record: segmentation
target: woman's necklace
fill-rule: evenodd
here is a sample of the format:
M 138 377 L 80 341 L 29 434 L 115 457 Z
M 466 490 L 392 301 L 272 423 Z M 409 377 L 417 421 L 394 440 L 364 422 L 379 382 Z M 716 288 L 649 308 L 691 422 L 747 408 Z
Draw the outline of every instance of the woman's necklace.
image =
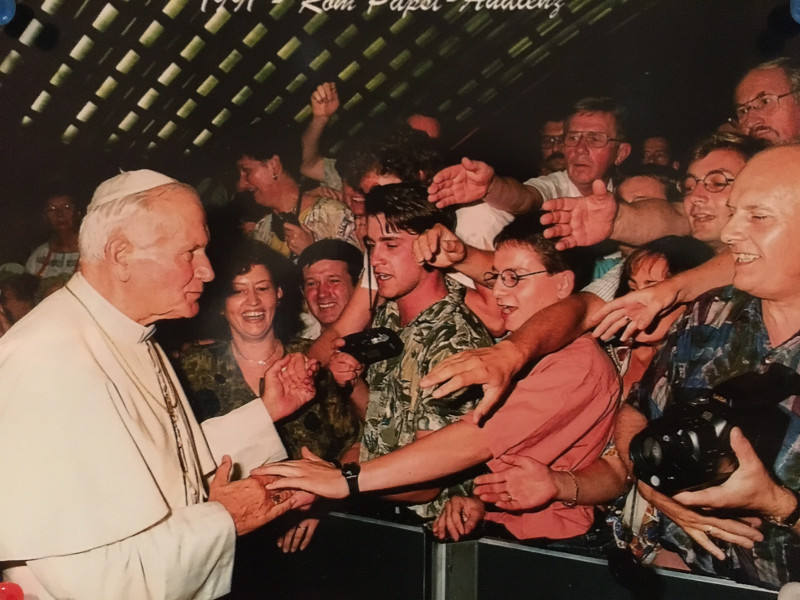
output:
M 269 354 L 263 359 L 253 359 L 248 357 L 244 355 L 238 347 L 235 341 L 231 340 L 231 346 L 235 355 L 244 360 L 248 362 L 258 364 L 262 366 L 265 366 L 269 364 L 270 360 L 276 353 L 281 346 L 281 342 L 276 342 L 273 348 Z

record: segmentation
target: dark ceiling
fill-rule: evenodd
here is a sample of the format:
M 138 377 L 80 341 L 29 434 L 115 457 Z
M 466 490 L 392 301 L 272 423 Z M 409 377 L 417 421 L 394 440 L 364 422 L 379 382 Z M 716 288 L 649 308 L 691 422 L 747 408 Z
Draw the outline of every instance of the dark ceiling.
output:
M 475 0 L 391 0 L 369 9 L 369 0 L 325 0 L 329 10 L 315 13 L 322 0 L 153 0 L 21 0 L 15 18 L 0 35 L 0 131 L 2 135 L 0 261 L 22 259 L 41 233 L 34 215 L 46 191 L 57 185 L 90 189 L 119 168 L 154 167 L 193 183 L 231 169 L 223 149 L 258 120 L 279 131 L 288 123 L 302 130 L 311 115 L 307 100 L 317 84 L 335 80 L 344 106 L 326 132 L 324 147 L 332 155 L 346 141 L 412 112 L 425 112 L 442 120 L 444 141 L 454 157 L 463 154 L 487 159 L 503 171 L 523 178 L 535 168 L 535 132 L 545 114 L 561 111 L 579 96 L 606 94 L 619 98 L 631 109 L 635 132 L 665 131 L 682 147 L 727 119 L 733 85 L 747 65 L 781 54 L 799 55 L 797 27 L 789 18 L 786 0 L 525 0 L 532 9 L 508 11 L 479 8 Z M 404 12 L 398 7 L 412 3 L 439 10 Z

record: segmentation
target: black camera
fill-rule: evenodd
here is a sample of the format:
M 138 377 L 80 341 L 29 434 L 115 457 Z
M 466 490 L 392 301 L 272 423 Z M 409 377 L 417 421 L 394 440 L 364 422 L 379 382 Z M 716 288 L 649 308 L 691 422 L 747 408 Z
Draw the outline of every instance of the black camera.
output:
M 298 216 L 291 212 L 276 212 L 272 214 L 271 225 L 271 230 L 281 242 L 285 242 L 286 236 L 284 224 L 288 223 L 293 225 L 300 226 Z
M 399 355 L 403 349 L 403 342 L 395 332 L 385 327 L 378 327 L 355 333 L 344 337 L 345 344 L 339 350 L 351 355 L 364 365 L 368 365 L 377 362 Z
M 735 425 L 740 428 L 767 469 L 771 469 L 789 425 L 789 414 L 777 404 L 791 396 L 800 394 L 800 375 L 784 366 L 772 364 L 764 374 L 747 373 L 725 381 L 711 390 L 676 391 L 675 402 L 664 412 L 663 416 L 654 420 L 633 438 L 630 445 L 630 456 L 636 477 L 667 496 L 681 491 L 700 488 L 721 483 L 733 472 L 738 465 L 730 445 L 729 433 Z

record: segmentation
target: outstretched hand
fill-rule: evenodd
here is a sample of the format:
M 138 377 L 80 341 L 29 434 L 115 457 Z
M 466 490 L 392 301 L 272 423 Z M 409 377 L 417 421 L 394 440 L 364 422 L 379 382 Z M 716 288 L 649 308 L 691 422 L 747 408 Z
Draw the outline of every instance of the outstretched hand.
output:
M 251 472 L 255 475 L 276 475 L 281 478 L 267 485 L 267 490 L 301 489 L 326 498 L 346 498 L 349 494 L 349 489 L 346 481 L 340 470 L 330 463 L 321 459 L 304 447 L 302 451 L 303 459 L 273 463 L 256 468 Z
M 507 466 L 501 471 L 497 471 L 476 477 L 474 494 L 487 503 L 491 503 L 503 510 L 527 510 L 541 507 L 556 498 L 558 491 L 554 472 L 546 465 L 532 458 L 519 455 L 500 455 L 499 460 Z
M 209 502 L 220 502 L 230 514 L 235 526 L 237 535 L 243 535 L 250 532 L 280 516 L 295 506 L 290 492 L 275 493 L 267 490 L 264 485 L 255 479 L 249 478 L 233 482 L 229 481 L 232 464 L 231 456 L 225 455 L 209 485 Z
M 494 177 L 494 169 L 486 163 L 479 161 L 474 161 L 465 157 L 460 164 L 447 167 L 436 173 L 428 190 L 430 202 L 435 202 L 437 207 L 442 208 L 452 205 L 472 203 L 485 197 Z
M 433 398 L 441 398 L 470 385 L 483 385 L 483 397 L 473 412 L 473 420 L 477 424 L 503 399 L 513 377 L 522 368 L 524 361 L 511 340 L 504 340 L 492 347 L 467 350 L 446 358 L 438 364 L 424 377 L 420 380 L 420 385 L 424 388 L 440 385 L 433 393 Z
M 268 368 L 264 376 L 264 392 L 262 399 L 273 421 L 277 421 L 292 414 L 314 398 L 316 391 L 314 383 L 314 377 L 319 368 L 318 361 L 306 357 L 300 353 L 292 353 L 281 358 Z
M 547 200 L 542 204 L 542 209 L 547 212 L 539 219 L 543 225 L 551 225 L 544 232 L 545 237 L 551 238 L 555 237 L 562 238 L 555 244 L 558 251 L 579 246 L 589 246 L 603 241 L 612 235 L 614 224 L 618 210 L 617 202 L 602 180 L 595 180 L 592 185 L 592 195 L 574 198 L 558 198 Z
M 621 341 L 626 341 L 640 331 L 646 331 L 656 317 L 669 311 L 676 305 L 678 298 L 678 291 L 671 279 L 666 279 L 660 283 L 631 292 L 606 304 L 595 313 L 589 317 L 589 322 L 595 326 L 593 335 L 605 341 L 610 340 L 618 331 L 622 330 Z

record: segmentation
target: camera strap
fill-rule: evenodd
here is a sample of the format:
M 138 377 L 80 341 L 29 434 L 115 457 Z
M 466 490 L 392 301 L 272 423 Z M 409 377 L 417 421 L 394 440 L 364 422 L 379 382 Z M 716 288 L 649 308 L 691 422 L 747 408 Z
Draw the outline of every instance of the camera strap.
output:
M 367 278 L 369 298 L 370 325 L 374 322 L 378 299 L 377 289 L 373 297 L 373 291 L 372 282 L 374 273 L 373 272 L 371 264 L 371 246 L 365 243 L 367 263 Z

